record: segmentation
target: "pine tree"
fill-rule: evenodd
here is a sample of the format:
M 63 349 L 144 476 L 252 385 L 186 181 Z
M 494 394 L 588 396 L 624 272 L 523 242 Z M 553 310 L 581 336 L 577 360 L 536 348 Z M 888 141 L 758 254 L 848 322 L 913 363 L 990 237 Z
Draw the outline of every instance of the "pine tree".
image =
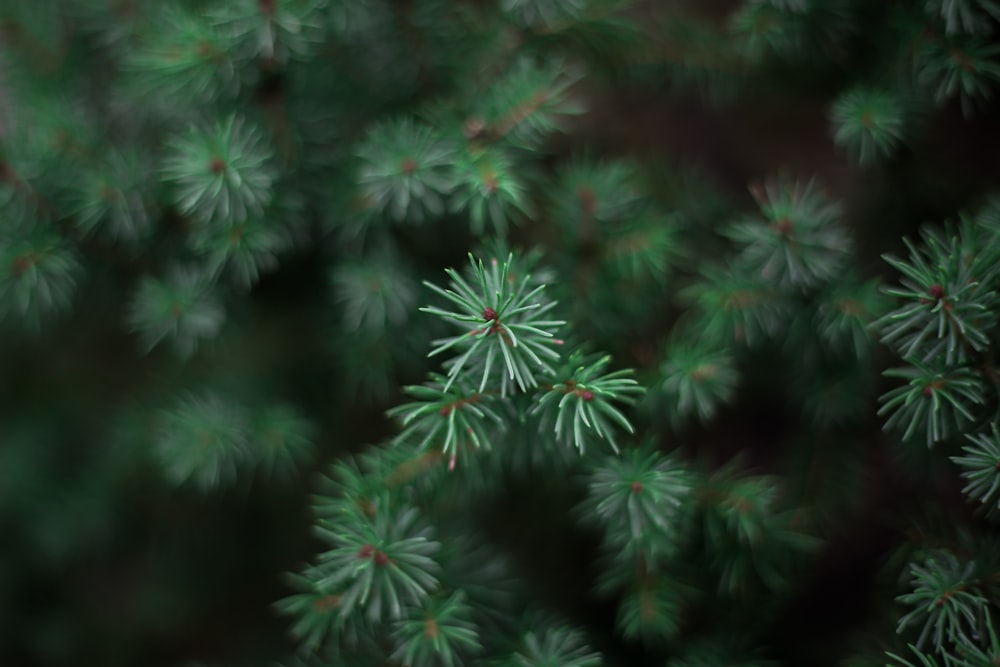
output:
M 1000 77 L 1000 2 L 977 0 L 877 3 L 859 0 L 759 0 L 660 3 L 637 0 L 17 0 L 0 5 L 0 373 L 0 505 L 7 548 L 0 551 L 0 654 L 2 664 L 396 665 L 916 666 L 975 667 L 998 664 L 1000 453 L 1000 211 L 989 153 Z

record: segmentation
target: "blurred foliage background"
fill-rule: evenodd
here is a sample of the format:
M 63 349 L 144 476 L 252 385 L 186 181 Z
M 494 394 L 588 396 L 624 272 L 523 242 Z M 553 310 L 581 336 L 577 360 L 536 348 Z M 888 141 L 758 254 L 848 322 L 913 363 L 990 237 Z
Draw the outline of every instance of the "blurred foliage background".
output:
M 997 81 L 994 3 L 814 0 L 637 2 L 529 1 L 430 3 L 369 0 L 268 3 L 12 0 L 0 7 L 3 238 L 4 319 L 0 339 L 0 665 L 263 665 L 284 659 L 296 646 L 272 604 L 290 593 L 284 577 L 317 552 L 309 504 L 316 477 L 330 462 L 396 432 L 384 411 L 402 400 L 398 386 L 417 381 L 432 364 L 424 356 L 437 325 L 414 314 L 430 298 L 416 278 L 435 279 L 498 225 L 489 212 L 452 215 L 434 229 L 414 223 L 414 211 L 402 205 L 392 235 L 407 258 L 373 253 L 375 276 L 405 265 L 398 296 L 405 323 L 384 339 L 367 339 L 345 295 L 364 277 L 350 238 L 370 224 L 341 185 L 353 152 L 377 164 L 381 148 L 357 149 L 378 119 L 398 114 L 448 115 L 431 104 L 438 93 L 460 95 L 470 76 L 460 63 L 471 52 L 486 72 L 523 52 L 551 64 L 558 77 L 579 67 L 566 99 L 578 108 L 525 171 L 511 164 L 511 180 L 530 183 L 530 198 L 510 185 L 510 239 L 544 246 L 566 282 L 573 282 L 567 230 L 559 226 L 557 174 L 571 184 L 568 160 L 622 161 L 660 207 L 679 216 L 687 245 L 711 256 L 722 226 L 756 209 L 755 185 L 777 175 L 801 176 L 841 203 L 859 269 L 866 277 L 891 276 L 880 254 L 902 252 L 902 236 L 977 207 L 997 187 L 1000 119 L 992 92 Z M 773 657 L 790 665 L 831 665 L 847 655 L 847 638 L 865 637 L 875 618 L 891 617 L 893 575 L 885 565 L 901 538 L 896 521 L 927 499 L 966 518 L 958 475 L 942 468 L 911 477 L 875 414 L 877 390 L 857 398 L 866 417 L 829 438 L 859 469 L 838 480 L 843 467 L 833 460 L 798 464 L 786 455 L 808 431 L 793 397 L 811 393 L 773 371 L 781 347 L 772 343 L 743 359 L 741 386 L 708 422 L 664 430 L 656 408 L 640 417 L 640 428 L 721 465 L 740 452 L 749 465 L 776 470 L 837 497 L 839 528 L 780 617 Z M 260 246 L 282 258 L 272 266 L 253 254 L 226 285 L 227 319 L 160 336 L 134 299 L 145 276 L 161 275 L 197 218 L 218 215 L 213 203 L 184 204 L 164 184 L 182 182 L 201 144 L 173 130 L 197 120 L 223 118 L 237 108 L 265 127 L 284 168 L 270 175 L 290 200 L 277 202 L 289 238 Z M 206 386 L 253 406 L 277 397 L 307 421 L 311 449 L 284 476 L 242 471 L 229 488 L 211 493 L 171 482 L 155 449 L 162 440 L 163 417 L 183 391 Z M 489 532 L 548 603 L 592 629 L 613 625 L 613 610 L 585 597 L 596 537 L 573 529 L 553 535 L 575 493 L 558 480 L 512 480 L 502 503 L 486 512 Z M 658 373 L 661 350 L 679 314 L 671 304 L 678 285 L 601 285 L 606 312 L 568 288 L 565 297 L 587 336 L 648 377 Z M 72 248 L 51 272 L 52 314 L 35 299 L 25 307 L 11 286 L 24 272 L 16 242 L 27 218 L 45 220 Z M 78 152 L 113 150 L 124 156 L 117 173 L 137 182 L 143 198 L 117 218 L 78 193 L 93 166 Z M 958 83 L 900 84 L 935 77 L 937 60 L 896 63 L 910 36 L 926 30 L 969 52 Z M 255 37 L 210 31 L 274 9 L 310 20 L 278 27 L 284 51 L 257 53 Z M 233 73 L 205 72 L 169 51 L 217 39 L 234 62 Z M 882 390 L 883 354 L 860 371 Z M 618 646 L 619 664 L 646 664 L 638 648 Z M 228 148 L 252 162 L 254 141 L 238 136 Z M 515 76 L 494 104 L 501 105 L 527 83 Z M 72 307 L 60 307 L 59 292 L 72 285 Z M 209 258 L 210 237 L 189 251 Z M 158 130 L 161 123 L 178 143 L 173 150 Z M 468 20 L 479 30 L 460 34 Z

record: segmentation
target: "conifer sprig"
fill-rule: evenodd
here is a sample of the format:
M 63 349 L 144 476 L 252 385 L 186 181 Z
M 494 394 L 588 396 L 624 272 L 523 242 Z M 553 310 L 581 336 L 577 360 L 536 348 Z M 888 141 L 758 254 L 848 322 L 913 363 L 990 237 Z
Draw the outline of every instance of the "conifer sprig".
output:
M 883 404 L 877 413 L 881 416 L 888 414 L 885 429 L 903 428 L 902 440 L 910 440 L 916 436 L 923 435 L 929 448 L 975 421 L 973 409 L 983 403 L 985 387 L 980 376 L 969 368 L 958 368 L 936 367 L 916 362 L 912 366 L 885 371 L 885 375 L 908 380 L 908 384 L 894 388 L 881 397 Z
M 173 138 L 168 144 L 168 152 L 163 165 L 164 178 L 175 185 L 174 202 L 183 213 L 191 215 L 199 222 L 204 224 L 224 222 L 243 223 L 250 217 L 262 215 L 273 196 L 272 186 L 277 176 L 271 161 L 272 151 L 260 131 L 250 125 L 238 115 L 232 114 L 208 130 L 191 130 L 184 135 Z
M 470 116 L 481 129 L 475 134 L 490 142 L 502 141 L 519 147 L 537 150 L 546 137 L 563 128 L 567 116 L 579 115 L 583 109 L 580 101 L 571 95 L 571 88 L 582 76 L 580 69 L 558 59 L 540 64 L 528 57 L 519 57 L 506 72 L 476 99 Z
M 605 439 L 617 453 L 616 431 L 620 429 L 632 435 L 635 431 L 628 419 L 611 401 L 633 404 L 636 396 L 645 391 L 632 376 L 632 369 L 621 369 L 604 373 L 611 360 L 610 355 L 594 359 L 576 350 L 564 363 L 561 372 L 552 372 L 551 382 L 531 412 L 541 416 L 543 429 L 551 427 L 560 442 L 571 444 L 583 454 L 588 443 Z
M 356 152 L 360 162 L 357 180 L 363 196 L 392 220 L 399 222 L 419 223 L 444 213 L 448 194 L 456 187 L 454 164 L 455 150 L 435 129 L 408 118 L 380 122 L 371 128 Z
M 840 225 L 840 206 L 823 196 L 815 182 L 791 183 L 779 180 L 751 188 L 764 219 L 749 219 L 732 224 L 726 232 L 727 236 L 743 246 L 740 259 L 753 272 L 780 285 L 808 288 L 827 282 L 842 268 L 852 247 L 850 236 Z
M 991 434 L 971 434 L 966 436 L 973 443 L 963 447 L 964 456 L 954 456 L 950 459 L 963 469 L 962 476 L 968 481 L 963 490 L 965 494 L 994 509 L 1000 509 L 1000 432 L 997 425 L 993 423 Z
M 205 391 L 177 398 L 170 407 L 161 412 L 155 446 L 155 454 L 169 482 L 175 485 L 191 483 L 206 491 L 231 485 L 239 473 L 249 473 L 256 469 L 269 477 L 286 477 L 311 457 L 315 430 L 312 424 L 301 416 L 291 406 L 279 403 L 251 407 L 229 399 L 216 392 Z
M 712 340 L 698 339 L 688 336 L 676 336 L 669 346 L 665 360 L 661 366 L 662 392 L 665 400 L 674 407 L 669 413 L 679 419 L 686 419 L 693 416 L 706 423 L 715 415 L 717 410 L 731 399 L 736 389 L 739 377 L 733 356 Z
M 603 458 L 594 468 L 588 479 L 588 497 L 581 506 L 582 515 L 604 527 L 606 541 L 614 548 L 616 557 L 633 557 L 639 554 L 654 557 L 676 553 L 679 546 L 679 538 L 687 526 L 682 521 L 683 509 L 693 498 L 696 479 L 684 464 L 672 457 L 666 457 L 658 452 L 635 448 L 614 456 Z
M 149 275 L 141 281 L 132 298 L 128 313 L 128 322 L 132 329 L 139 334 L 148 350 L 165 341 L 171 344 L 182 358 L 191 357 L 203 340 L 214 338 L 221 329 L 225 316 L 224 306 L 212 280 L 201 272 L 189 267 L 174 267 L 163 280 Z
M 563 342 L 553 336 L 565 320 L 547 319 L 547 314 L 557 304 L 543 296 L 545 285 L 534 285 L 530 275 L 516 276 L 511 273 L 512 255 L 504 262 L 492 259 L 488 268 L 469 253 L 471 268 L 467 280 L 457 271 L 449 268 L 446 272 L 451 279 L 450 289 L 443 289 L 429 282 L 423 284 L 459 308 L 455 312 L 431 306 L 421 308 L 422 312 L 433 314 L 458 324 L 464 329 L 462 334 L 434 341 L 436 346 L 430 353 L 430 357 L 454 349 L 460 354 L 447 362 L 448 376 L 445 392 L 473 359 L 478 357 L 484 360 L 478 383 L 478 392 L 498 384 L 502 396 L 510 392 L 512 382 L 522 391 L 537 386 L 539 373 L 552 373 L 553 369 L 549 362 L 558 360 L 560 355 L 552 346 Z M 497 383 L 496 374 L 504 375 L 503 379 Z
M 388 412 L 389 416 L 399 418 L 404 429 L 398 437 L 398 441 L 414 442 L 419 449 L 434 447 L 454 459 L 460 450 L 468 448 L 490 449 L 494 441 L 504 431 L 504 422 L 491 404 L 496 400 L 494 396 L 474 389 L 463 381 L 453 382 L 438 374 L 433 374 L 426 384 L 405 387 L 406 393 L 418 400 L 397 406 Z
M 360 516 L 340 517 L 320 523 L 320 534 L 332 547 L 320 556 L 324 575 L 317 584 L 324 589 L 340 590 L 339 613 L 343 616 L 359 612 L 372 622 L 402 618 L 406 607 L 421 604 L 438 586 L 437 574 L 440 568 L 434 557 L 441 547 L 414 507 L 397 509 L 392 507 L 387 497 L 377 503 L 378 508 L 370 519 L 365 520 Z
M 936 14 L 944 23 L 946 32 L 950 34 L 988 34 L 993 31 L 994 23 L 1000 20 L 1000 4 L 995 0 L 928 0 L 925 4 L 927 10 L 932 16 Z
M 153 94 L 164 100 L 205 101 L 233 95 L 240 88 L 239 71 L 229 52 L 231 44 L 217 28 L 194 12 L 172 3 L 153 16 L 146 16 L 148 23 L 142 27 L 148 32 L 138 49 L 132 49 L 125 61 L 125 70 L 131 77 L 139 95 Z
M 560 665 L 560 667 L 597 667 L 601 662 L 600 654 L 593 651 L 587 645 L 581 632 L 567 627 L 555 627 L 540 631 L 529 631 L 521 638 L 521 645 L 508 660 L 497 663 L 506 667 L 544 667 L 550 665 Z
M 78 253 L 48 225 L 40 224 L 34 227 L 8 237 L 0 232 L 0 319 L 15 320 L 27 330 L 39 330 L 43 321 L 70 307 L 82 269 Z
M 975 562 L 962 563 L 954 554 L 941 551 L 930 556 L 924 564 L 911 564 L 913 591 L 900 596 L 899 600 L 914 608 L 899 620 L 898 631 L 914 623 L 923 625 L 916 646 L 921 648 L 929 641 L 938 652 L 942 651 L 948 642 L 961 642 L 974 643 L 973 634 L 980 627 L 988 602 L 982 593 L 975 575 Z
M 927 230 L 923 235 L 923 243 L 919 248 L 908 240 L 904 240 L 909 252 L 908 262 L 889 255 L 883 258 L 902 275 L 902 288 L 887 288 L 887 294 L 903 300 L 902 305 L 873 324 L 882 330 L 882 341 L 895 347 L 903 358 L 931 362 L 940 357 L 947 366 L 970 361 L 971 356 L 984 351 L 990 343 L 988 333 L 997 323 L 996 310 L 1000 301 L 994 288 L 1000 267 L 989 264 L 990 256 L 972 246 L 982 241 L 970 223 L 966 223 L 958 230 L 939 234 Z
M 863 88 L 850 90 L 839 97 L 832 108 L 831 116 L 834 127 L 834 141 L 846 150 L 849 155 L 863 166 L 891 157 L 904 141 L 907 129 L 906 106 L 901 98 L 892 91 L 878 89 Z
M 474 624 L 468 620 L 472 614 L 471 607 L 466 603 L 463 591 L 457 590 L 450 595 L 431 598 L 425 606 L 413 608 L 409 616 L 395 623 L 393 634 L 397 647 L 392 657 L 414 667 L 435 667 L 440 664 L 446 667 L 455 667 L 464 663 L 462 657 L 472 655 L 481 650 L 479 635 Z

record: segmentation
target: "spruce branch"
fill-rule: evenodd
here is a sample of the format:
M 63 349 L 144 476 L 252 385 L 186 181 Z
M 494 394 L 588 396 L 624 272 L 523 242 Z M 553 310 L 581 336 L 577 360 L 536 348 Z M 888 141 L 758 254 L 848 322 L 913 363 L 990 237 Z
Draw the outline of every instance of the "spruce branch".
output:
M 139 47 L 128 52 L 123 67 L 139 95 L 154 94 L 162 99 L 207 102 L 221 97 L 226 98 L 233 97 L 240 87 L 239 70 L 229 53 L 231 42 L 210 22 L 205 20 L 196 13 L 176 5 L 164 5 L 162 11 L 151 13 L 142 27 L 144 38 Z
M 835 102 L 831 111 L 831 117 L 834 128 L 834 141 L 863 167 L 891 157 L 905 140 L 907 127 L 906 105 L 899 95 L 887 90 L 872 88 L 846 90 Z
M 531 414 L 540 416 L 542 429 L 552 428 L 559 442 L 573 445 L 582 455 L 588 444 L 605 439 L 615 452 L 619 451 L 615 432 L 621 429 L 634 435 L 634 428 L 622 411 L 611 402 L 615 401 L 630 405 L 644 390 L 633 377 L 631 368 L 604 372 L 611 360 L 610 356 L 585 355 L 579 349 L 569 356 L 558 370 L 553 371 L 541 397 L 531 410 Z
M 38 330 L 44 321 L 70 307 L 83 267 L 76 251 L 49 225 L 39 224 L 8 236 L 0 232 L 0 318 L 8 320 L 15 319 L 18 325 L 28 330 Z
M 674 337 L 668 348 L 661 368 L 663 397 L 668 407 L 669 414 L 680 421 L 695 416 L 702 422 L 709 422 L 720 407 L 730 401 L 737 387 L 739 377 L 733 356 L 711 339 L 697 338 L 689 335 Z
M 234 113 L 206 130 L 192 130 L 169 141 L 162 169 L 165 180 L 174 184 L 174 202 L 182 213 L 191 215 L 201 224 L 242 223 L 251 217 L 262 216 L 273 195 L 272 186 L 277 177 L 271 161 L 272 151 L 260 132 Z
M 553 335 L 566 321 L 545 318 L 556 303 L 543 296 L 545 285 L 534 285 L 530 275 L 512 275 L 513 254 L 502 264 L 494 258 L 487 269 L 481 261 L 469 254 L 471 269 L 465 278 L 455 269 L 445 270 L 451 280 L 449 289 L 443 289 L 429 282 L 423 284 L 460 309 L 453 312 L 432 306 L 424 307 L 421 311 L 449 320 L 463 328 L 463 333 L 434 341 L 435 347 L 429 357 L 452 349 L 460 354 L 446 362 L 449 377 L 442 391 L 447 391 L 473 358 L 484 359 L 478 382 L 478 393 L 499 385 L 501 397 L 511 392 L 513 382 L 522 391 L 537 386 L 539 373 L 552 373 L 553 369 L 549 362 L 559 360 L 559 353 L 551 347 L 563 343 Z M 496 375 L 502 376 L 498 383 Z
M 261 406 L 253 410 L 250 420 L 249 435 L 250 456 L 255 467 L 269 477 L 290 477 L 305 463 L 312 458 L 316 431 L 316 427 L 289 404 L 276 403 Z
M 676 219 L 651 210 L 637 216 L 634 221 L 623 224 L 620 229 L 611 234 L 606 243 L 602 243 L 606 250 L 603 256 L 605 265 L 616 275 L 641 284 L 651 281 L 663 285 L 668 281 L 674 264 L 683 253 L 683 248 L 678 237 Z
M 972 444 L 963 447 L 964 456 L 954 456 L 950 459 L 963 469 L 962 476 L 968 481 L 962 492 L 992 509 L 1000 509 L 1000 432 L 997 425 L 992 424 L 992 435 L 982 434 L 966 434 Z
M 839 205 L 826 199 L 813 181 L 804 183 L 781 180 L 751 187 L 751 191 L 760 207 L 763 220 L 749 219 L 735 223 L 726 230 L 726 235 L 742 247 L 739 259 L 752 272 L 783 287 L 811 288 L 829 281 L 841 270 L 853 246 L 847 231 L 840 226 L 841 211 Z
M 378 508 L 370 519 L 352 513 L 321 521 L 319 525 L 320 536 L 332 546 L 319 557 L 324 576 L 317 582 L 322 589 L 340 590 L 338 606 L 340 615 L 359 614 L 373 622 L 401 618 L 409 607 L 422 604 L 438 586 L 437 574 L 440 568 L 434 558 L 440 547 L 414 507 L 395 508 L 384 498 L 377 503 Z
M 506 660 L 497 663 L 503 667 L 546 667 L 550 665 L 558 665 L 562 667 L 596 667 L 602 663 L 600 654 L 592 651 L 586 643 L 583 635 L 580 631 L 567 627 L 555 627 L 540 631 L 530 631 L 523 635 L 520 642 L 520 648 Z
M 457 186 L 454 171 L 454 149 L 431 127 L 417 123 L 409 118 L 381 122 L 373 126 L 356 152 L 360 162 L 357 179 L 363 196 L 371 201 L 375 207 L 397 222 L 419 223 L 445 213 L 446 196 Z
M 425 606 L 413 608 L 407 618 L 396 621 L 392 635 L 397 646 L 391 658 L 413 667 L 455 667 L 466 663 L 464 659 L 479 652 L 482 647 L 476 626 L 468 620 L 473 613 L 461 589 L 449 595 L 430 598 Z
M 674 555 L 679 549 L 681 540 L 687 526 L 684 522 L 685 512 L 691 501 L 696 480 L 683 464 L 675 459 L 647 449 L 632 448 L 625 451 L 621 455 L 602 459 L 589 475 L 587 499 L 579 507 L 583 518 L 602 527 L 606 543 L 613 548 L 616 557 L 630 559 L 640 555 L 655 557 Z
M 291 246 L 291 238 L 273 214 L 254 217 L 228 224 L 221 221 L 195 226 L 191 232 L 189 243 L 193 251 L 202 258 L 205 264 L 214 275 L 230 277 L 239 288 L 248 289 L 257 283 L 263 273 L 271 272 L 277 268 L 279 255 Z
M 876 321 L 872 326 L 882 331 L 882 342 L 894 346 L 902 357 L 931 363 L 940 358 L 948 366 L 973 361 L 990 346 L 989 332 L 995 327 L 1000 300 L 994 288 L 1000 267 L 989 262 L 990 255 L 978 251 L 977 245 L 982 242 L 970 223 L 966 222 L 956 231 L 947 229 L 944 235 L 927 230 L 923 235 L 923 243 L 919 248 L 907 239 L 903 240 L 910 252 L 908 262 L 889 255 L 883 258 L 903 275 L 901 288 L 888 288 L 885 293 L 905 301 L 901 306 Z
M 947 34 L 988 34 L 994 31 L 995 22 L 1000 21 L 1000 4 L 994 0 L 926 0 L 925 5 L 926 9 L 932 16 L 936 15 L 944 24 Z
M 348 456 L 336 461 L 320 479 L 317 492 L 313 497 L 312 509 L 315 516 L 321 519 L 336 520 L 337 516 L 357 514 L 363 519 L 371 519 L 376 511 L 376 501 L 385 489 L 385 472 L 382 468 L 382 459 L 373 459 L 371 455 L 359 457 Z
M 156 456 L 169 482 L 177 486 L 190 482 L 206 491 L 231 484 L 240 473 L 258 470 L 268 477 L 287 477 L 312 456 L 315 427 L 289 405 L 278 403 L 251 407 L 231 400 L 215 392 L 206 391 L 183 396 L 175 400 L 172 406 L 161 413 L 155 449 Z
M 828 285 L 821 295 L 816 314 L 816 330 L 820 337 L 835 350 L 848 351 L 860 360 L 872 355 L 874 342 L 872 332 L 876 318 L 888 311 L 891 300 L 884 292 L 878 280 L 863 281 L 857 276 L 850 273 Z
M 469 116 L 471 120 L 469 127 L 481 127 L 474 135 L 490 142 L 504 141 L 519 147 L 536 150 L 549 135 L 563 128 L 566 118 L 583 112 L 581 104 L 570 95 L 571 88 L 582 76 L 582 72 L 559 60 L 538 64 L 528 57 L 519 57 L 506 72 L 476 99 Z
M 329 281 L 335 292 L 336 301 L 343 307 L 345 327 L 352 332 L 359 330 L 377 333 L 405 324 L 409 318 L 409 313 L 417 298 L 416 281 L 409 268 L 397 253 L 386 247 L 367 253 L 365 257 L 350 259 L 335 265 L 329 273 Z
M 140 283 L 131 300 L 127 316 L 128 324 L 142 339 L 147 351 L 164 341 L 169 342 L 183 359 L 194 354 L 202 340 L 214 338 L 221 329 L 225 316 L 224 307 L 212 280 L 194 268 L 174 267 L 164 279 L 147 276 Z
M 151 231 L 157 211 L 156 205 L 151 201 L 153 181 L 147 162 L 134 153 L 112 150 L 97 163 L 96 168 L 84 170 L 72 188 L 70 210 L 77 228 L 85 234 L 95 234 L 127 244 L 136 245 L 145 240 Z
M 492 405 L 497 397 L 476 390 L 462 381 L 454 382 L 438 374 L 431 374 L 430 381 L 422 385 L 407 386 L 403 391 L 418 400 L 397 406 L 388 411 L 388 416 L 400 419 L 403 430 L 397 437 L 397 441 L 415 443 L 419 450 L 434 448 L 451 457 L 452 466 L 460 451 L 467 448 L 490 449 L 495 439 L 503 433 L 505 423 Z
M 571 240 L 580 243 L 614 242 L 617 238 L 618 224 L 633 220 L 642 209 L 643 201 L 642 195 L 633 182 L 634 171 L 628 164 L 618 161 L 605 163 L 584 159 L 576 159 L 561 168 L 551 189 L 552 213 L 555 222 L 562 227 Z
M 620 602 L 616 618 L 616 625 L 626 639 L 640 639 L 647 645 L 661 645 L 677 636 L 683 619 L 684 606 L 683 587 L 673 579 L 658 574 L 641 577 L 628 589 Z
M 326 35 L 325 1 L 319 0 L 239 0 L 209 7 L 207 17 L 217 32 L 222 35 L 229 46 L 228 53 L 240 62 L 258 58 L 269 68 L 293 59 L 301 60 L 308 57 L 322 42 Z
M 577 23 L 590 4 L 602 4 L 591 0 L 502 0 L 500 5 L 503 12 L 507 14 L 523 25 L 530 26 L 536 30 L 555 31 L 561 26 Z
M 980 36 L 957 35 L 949 39 L 938 39 L 927 42 L 916 58 L 916 78 L 919 85 L 927 88 L 937 103 L 941 104 L 956 97 L 960 100 L 963 111 L 967 116 L 972 114 L 976 106 L 992 98 L 995 89 L 1000 80 L 1000 63 L 996 60 L 1000 52 L 1000 45 Z
M 919 435 L 924 435 L 928 448 L 949 437 L 974 422 L 973 408 L 984 403 L 985 387 L 979 375 L 968 367 L 948 368 L 915 362 L 912 366 L 884 371 L 886 376 L 908 380 L 907 384 L 891 390 L 881 397 L 882 405 L 878 412 L 879 416 L 890 415 L 885 424 L 885 429 L 903 428 L 902 440 L 907 441 Z
M 310 654 L 317 655 L 327 645 L 336 647 L 349 622 L 340 613 L 342 596 L 319 587 L 316 582 L 318 576 L 314 567 L 301 574 L 288 574 L 287 579 L 289 587 L 295 592 L 278 601 L 274 606 L 278 613 L 293 618 L 289 632 L 299 642 L 302 649 Z
M 508 154 L 496 146 L 484 149 L 469 151 L 462 154 L 456 166 L 456 188 L 452 196 L 449 207 L 453 212 L 466 212 L 470 218 L 472 232 L 478 236 L 482 235 L 488 226 L 500 236 L 505 236 L 510 224 L 531 213 L 531 207 L 527 197 L 527 189 L 520 174 L 522 170 Z
M 700 330 L 703 337 L 723 344 L 742 343 L 753 346 L 775 335 L 787 322 L 789 305 L 783 295 L 776 290 L 771 282 L 755 273 L 749 275 L 731 266 L 724 268 L 710 266 L 702 269 L 702 278 L 679 292 L 682 301 L 694 307 L 695 323 L 691 326 Z
M 745 590 L 757 580 L 772 591 L 780 591 L 789 585 L 792 566 L 798 557 L 815 552 L 820 545 L 820 540 L 805 530 L 798 520 L 798 511 L 780 508 L 781 490 L 776 477 L 765 475 L 744 475 L 732 464 L 717 471 L 703 488 L 699 490 L 700 499 L 705 508 L 705 535 L 711 563 L 720 570 L 719 591 L 734 595 Z
M 940 551 L 927 558 L 922 565 L 910 564 L 913 590 L 899 597 L 900 601 L 914 608 L 900 619 L 897 628 L 898 633 L 913 623 L 922 625 L 916 647 L 922 648 L 929 640 L 937 652 L 944 652 L 947 642 L 959 642 L 974 643 L 973 634 L 982 624 L 988 602 L 980 590 L 974 574 L 975 562 L 962 563 L 955 555 L 944 551 Z
M 817 61 L 829 59 L 832 53 L 850 36 L 854 29 L 851 4 L 842 0 L 835 0 L 819 3 L 802 0 L 753 0 L 742 4 L 734 14 L 731 21 L 732 30 L 740 40 L 745 58 L 757 64 L 774 55 L 786 59 L 812 58 Z
M 214 393 L 181 397 L 170 409 L 163 412 L 155 452 L 168 480 L 177 486 L 190 481 L 205 491 L 233 483 L 240 467 L 249 462 L 250 415 L 241 406 Z

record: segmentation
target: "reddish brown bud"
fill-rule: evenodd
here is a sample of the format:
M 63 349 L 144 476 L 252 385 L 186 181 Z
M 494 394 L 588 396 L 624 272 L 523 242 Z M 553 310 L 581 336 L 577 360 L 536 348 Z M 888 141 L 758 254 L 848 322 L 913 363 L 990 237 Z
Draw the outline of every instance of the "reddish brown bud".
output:
M 376 565 L 381 566 L 385 566 L 389 561 L 389 557 L 382 551 L 376 551 L 374 557 L 374 561 Z
M 593 189 L 585 185 L 579 185 L 576 191 L 576 194 L 580 202 L 584 214 L 589 216 L 593 214 L 596 207 L 596 194 Z
M 630 488 L 632 493 L 637 494 L 643 490 L 643 484 L 637 480 L 632 482 Z
M 316 611 L 323 612 L 329 611 L 338 607 L 341 601 L 341 597 L 336 595 L 328 595 L 318 599 L 313 602 L 313 607 Z
M 466 120 L 462 127 L 463 134 L 467 140 L 472 140 L 478 138 L 483 134 L 486 128 L 486 122 L 481 118 L 472 117 Z
M 370 544 L 365 544 L 357 553 L 357 557 L 360 559 L 370 558 L 374 550 L 374 546 Z
M 939 284 L 935 284 L 930 286 L 928 290 L 928 294 L 935 299 L 941 299 L 944 294 L 944 288 Z
M 793 230 L 793 226 L 791 222 L 786 216 L 775 223 L 775 229 L 781 234 L 785 236 L 790 235 Z
M 482 312 L 482 316 L 484 320 L 491 321 L 496 321 L 497 317 L 497 312 L 492 307 L 486 307 Z
M 590 390 L 585 390 L 579 394 L 583 400 L 588 401 L 592 400 L 594 396 L 593 392 Z
M 222 173 L 226 167 L 225 163 L 220 156 L 213 156 L 210 162 L 209 168 L 213 173 L 218 174 Z
M 483 189 L 487 194 L 491 194 L 495 193 L 498 187 L 498 180 L 495 172 L 488 172 L 482 176 L 482 185 Z
M 30 269 L 30 268 L 34 262 L 33 257 L 29 254 L 23 254 L 15 257 L 11 263 L 11 270 L 15 276 L 20 276 Z
M 415 171 L 417 167 L 417 163 L 414 159 L 410 157 L 405 157 L 400 162 L 400 167 L 401 171 L 405 174 L 409 174 Z

